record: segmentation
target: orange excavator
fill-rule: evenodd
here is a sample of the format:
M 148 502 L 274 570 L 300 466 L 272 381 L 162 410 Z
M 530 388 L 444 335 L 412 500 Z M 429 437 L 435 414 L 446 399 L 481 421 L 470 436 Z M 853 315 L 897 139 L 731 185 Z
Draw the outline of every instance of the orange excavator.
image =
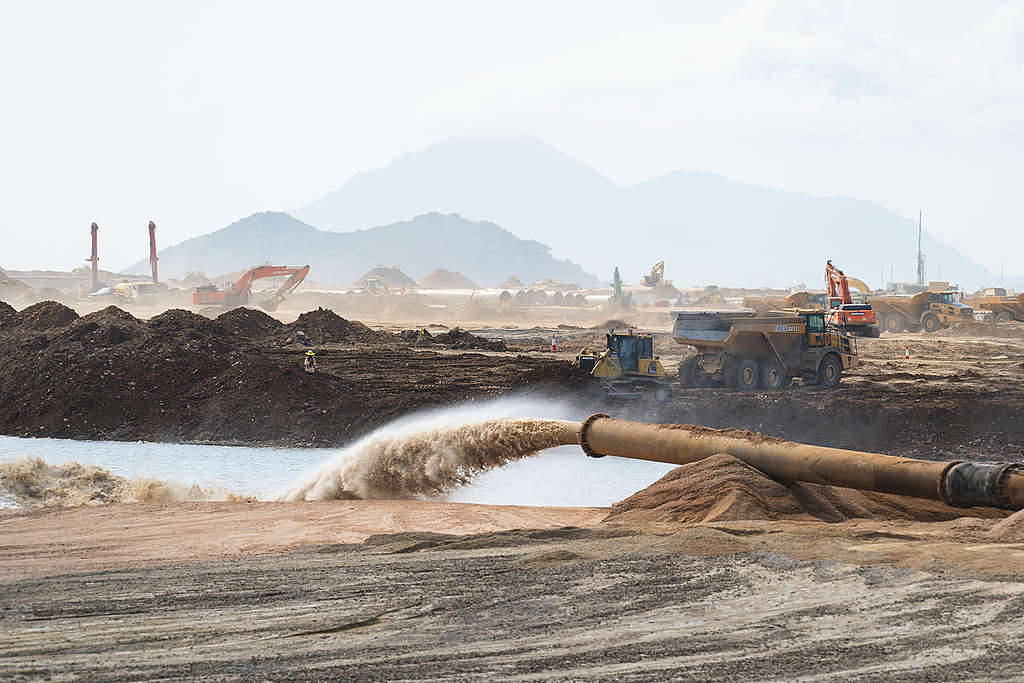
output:
M 834 266 L 830 260 L 826 264 L 826 280 L 828 291 L 827 301 L 828 309 L 828 315 L 827 322 L 832 326 L 849 333 L 867 337 L 879 337 L 881 332 L 877 322 L 877 316 L 871 305 L 866 303 L 854 303 L 850 291 L 850 282 L 843 272 Z
M 222 290 L 213 285 L 198 287 L 193 293 L 192 298 L 193 304 L 198 305 L 232 308 L 250 303 L 252 296 L 251 286 L 255 280 L 272 277 L 290 276 L 273 295 L 257 302 L 261 307 L 271 311 L 276 310 L 286 295 L 295 290 L 308 274 L 310 269 L 309 265 L 298 267 L 261 265 L 248 270 L 228 288 Z

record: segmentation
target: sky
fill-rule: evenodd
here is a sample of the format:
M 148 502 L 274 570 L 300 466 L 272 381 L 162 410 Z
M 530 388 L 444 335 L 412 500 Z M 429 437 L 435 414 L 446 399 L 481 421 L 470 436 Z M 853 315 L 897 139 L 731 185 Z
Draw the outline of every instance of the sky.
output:
M 797 0 L 485 2 L 478 0 L 380 2 L 148 2 L 6 1 L 0 26 L 0 266 L 13 269 L 77 267 L 88 254 L 90 222 L 100 223 L 100 267 L 117 269 L 147 257 L 147 221 L 156 220 L 161 247 L 214 230 L 256 211 L 298 209 L 353 176 L 457 134 L 532 132 L 622 185 L 678 169 L 708 171 L 745 183 L 818 195 L 860 197 L 912 218 L 923 208 L 925 229 L 994 272 L 1024 273 L 1024 224 L 1019 206 L 1024 146 L 1024 1 Z

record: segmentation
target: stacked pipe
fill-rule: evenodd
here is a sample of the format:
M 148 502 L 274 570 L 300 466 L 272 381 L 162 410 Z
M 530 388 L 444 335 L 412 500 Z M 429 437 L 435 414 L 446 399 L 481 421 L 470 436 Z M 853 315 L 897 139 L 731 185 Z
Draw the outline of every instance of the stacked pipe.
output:
M 715 454 L 726 453 L 774 478 L 939 500 L 953 507 L 985 506 L 1016 510 L 1024 507 L 1024 466 L 1005 463 L 973 463 L 958 461 L 937 462 L 795 443 L 767 437 L 740 438 L 721 431 L 701 427 L 651 424 L 626 421 L 595 413 L 580 424 L 576 437 L 584 452 L 591 457 L 617 456 L 682 465 L 694 462 Z

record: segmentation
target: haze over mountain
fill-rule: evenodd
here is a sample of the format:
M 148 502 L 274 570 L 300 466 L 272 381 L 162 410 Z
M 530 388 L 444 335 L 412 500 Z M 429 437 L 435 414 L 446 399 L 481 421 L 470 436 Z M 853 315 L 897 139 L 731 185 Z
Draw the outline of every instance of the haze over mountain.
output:
M 455 212 L 472 219 L 494 221 L 521 238 L 544 241 L 558 258 L 568 258 L 607 281 L 617 265 L 628 282 L 635 282 L 655 261 L 666 260 L 668 276 L 678 285 L 713 283 L 747 286 L 787 286 L 803 282 L 813 287 L 822 286 L 825 259 L 831 259 L 843 270 L 879 288 L 884 280 L 915 281 L 916 273 L 917 226 L 914 220 L 865 201 L 842 197 L 817 197 L 737 183 L 709 173 L 674 171 L 628 187 L 621 186 L 534 136 L 473 136 L 452 138 L 398 159 L 385 168 L 355 176 L 341 186 L 297 212 L 298 216 L 323 228 L 342 231 L 390 222 L 430 211 Z M 998 284 L 999 278 L 969 260 L 951 246 L 935 240 L 925 230 L 923 242 L 929 280 L 948 280 L 969 288 Z M 1007 277 L 1006 286 L 1024 286 L 1024 277 Z
M 418 279 L 439 268 L 459 271 L 482 285 L 498 284 L 514 273 L 526 282 L 549 278 L 584 286 L 597 284 L 597 279 L 574 263 L 553 259 L 544 243 L 520 239 L 493 223 L 471 221 L 455 214 L 427 213 L 408 220 L 369 229 L 342 233 L 323 231 L 282 212 L 263 212 L 254 214 L 212 233 L 191 239 L 158 252 L 161 276 L 169 278 L 183 277 L 187 271 L 200 270 L 211 276 L 232 272 L 266 261 L 279 265 L 311 265 L 310 279 L 318 282 L 351 283 L 368 270 L 378 265 L 397 266 L 414 279 Z M 148 261 L 139 261 L 128 272 L 148 272 Z

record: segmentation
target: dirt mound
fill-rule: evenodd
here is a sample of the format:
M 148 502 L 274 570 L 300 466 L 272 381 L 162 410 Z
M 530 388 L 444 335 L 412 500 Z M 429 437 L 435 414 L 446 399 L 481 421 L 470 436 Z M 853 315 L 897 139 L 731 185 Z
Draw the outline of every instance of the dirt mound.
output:
M 627 323 L 619 319 L 609 319 L 602 323 L 591 328 L 591 329 L 605 331 L 612 329 L 623 329 L 628 327 Z
M 986 323 L 974 321 L 952 324 L 947 331 L 950 336 L 1001 338 L 1008 339 L 1024 339 L 1024 323 L 1015 321 L 1006 323 Z
M 419 285 L 421 288 L 430 289 L 478 289 L 478 286 L 468 278 L 459 272 L 455 272 L 440 268 L 419 279 Z
M 184 309 L 170 309 L 149 319 L 148 324 L 149 328 L 163 336 L 174 335 L 194 338 L 198 336 L 214 336 L 226 334 L 226 330 L 219 324 L 203 316 Z
M 10 319 L 17 314 L 17 310 L 12 306 L 0 300 L 0 330 L 5 328 L 9 319 Z
M 130 314 L 112 305 L 101 310 L 86 315 L 73 322 L 64 334 L 67 338 L 77 341 L 81 341 L 89 345 L 115 345 L 142 336 L 145 332 L 142 323 Z
M 490 340 L 481 338 L 457 327 L 445 333 L 432 335 L 428 332 L 421 334 L 421 330 L 405 330 L 399 333 L 399 337 L 404 341 L 421 346 L 442 346 L 446 348 L 460 350 L 477 350 L 504 351 L 508 350 L 506 343 L 501 340 Z
M 215 321 L 233 335 L 241 337 L 254 337 L 267 335 L 279 330 L 285 325 L 265 312 L 251 308 L 239 307 L 220 314 Z
M 78 314 L 74 310 L 55 301 L 41 301 L 22 310 L 9 319 L 7 326 L 11 329 L 22 331 L 41 331 L 65 327 L 79 318 Z
M 507 347 L 504 341 L 500 340 L 489 340 L 481 338 L 457 327 L 444 334 L 434 335 L 433 341 L 452 349 L 470 350 L 507 351 Z
M 292 323 L 285 326 L 289 338 L 294 338 L 297 332 L 302 331 L 307 339 L 314 344 L 360 342 L 378 342 L 391 339 L 390 335 L 383 333 L 376 332 L 361 322 L 348 320 L 338 315 L 331 310 L 319 307 L 314 311 L 310 311 L 302 314 Z
M 1019 510 L 1005 519 L 995 524 L 989 532 L 989 535 L 1000 540 L 1007 541 L 1024 541 L 1024 510 Z
M 391 268 L 382 266 L 378 266 L 363 274 L 356 282 L 357 286 L 362 287 L 367 287 L 367 280 L 378 280 L 389 286 L 398 287 L 416 287 L 417 283 L 398 268 Z
M 999 518 L 1006 516 L 1003 511 L 986 508 L 955 509 L 934 501 L 813 484 L 775 481 L 730 455 L 720 454 L 675 468 L 652 485 L 613 505 L 613 512 L 604 520 L 621 523 L 642 522 L 699 522 L 780 519 L 835 522 L 856 518 L 888 520 L 940 521 L 962 517 Z

